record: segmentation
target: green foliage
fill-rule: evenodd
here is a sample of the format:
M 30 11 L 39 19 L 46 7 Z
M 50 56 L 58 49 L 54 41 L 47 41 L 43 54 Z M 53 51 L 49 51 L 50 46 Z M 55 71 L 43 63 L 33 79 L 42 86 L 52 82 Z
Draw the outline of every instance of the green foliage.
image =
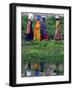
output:
M 27 23 L 28 17 L 29 16 L 23 16 L 22 19 L 22 31 L 25 32 L 26 30 Z
M 60 18 L 61 22 L 61 32 L 63 36 L 64 34 L 64 16 L 63 16 Z
M 63 63 L 64 57 L 64 49 L 63 51 L 64 46 L 63 48 L 64 44 L 63 43 L 65 42 L 61 41 L 57 41 L 53 40 L 45 42 L 47 41 L 44 40 L 40 42 L 33 42 L 35 41 L 28 42 L 26 41 L 23 48 L 22 49 L 22 57 L 23 63 L 26 62 L 42 62 L 43 61 L 51 63 Z M 27 45 L 26 47 L 26 43 L 28 43 Z
M 46 27 L 48 35 L 51 35 L 49 34 L 54 35 L 55 29 L 55 17 L 53 16 L 51 16 L 47 18 L 46 21 Z
M 32 24 L 32 29 L 34 29 L 34 26 L 36 21 L 37 20 L 33 19 Z

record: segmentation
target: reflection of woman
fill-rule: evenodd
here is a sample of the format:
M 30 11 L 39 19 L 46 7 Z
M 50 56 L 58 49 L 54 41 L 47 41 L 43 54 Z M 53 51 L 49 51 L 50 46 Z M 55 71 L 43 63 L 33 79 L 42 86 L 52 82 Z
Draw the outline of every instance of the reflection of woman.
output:
M 33 35 L 33 39 L 39 41 L 41 40 L 41 36 L 40 29 L 40 20 L 41 16 L 40 15 L 36 15 L 36 20 L 37 18 L 35 25 L 34 26 Z
M 36 76 L 40 76 L 39 64 L 37 63 L 35 63 L 34 66 L 34 75 Z
M 29 62 L 28 67 L 26 70 L 25 74 L 28 78 L 29 77 L 32 75 L 31 66 Z
M 40 63 L 40 68 L 41 70 L 39 71 L 43 72 L 44 71 L 45 63 L 43 62 Z
M 33 38 L 33 34 L 32 27 L 32 23 L 33 15 L 31 14 L 29 14 L 28 17 L 27 27 L 26 32 L 25 40 L 32 40 Z
M 31 70 L 29 69 L 27 70 L 26 71 L 26 76 L 29 77 L 31 76 Z

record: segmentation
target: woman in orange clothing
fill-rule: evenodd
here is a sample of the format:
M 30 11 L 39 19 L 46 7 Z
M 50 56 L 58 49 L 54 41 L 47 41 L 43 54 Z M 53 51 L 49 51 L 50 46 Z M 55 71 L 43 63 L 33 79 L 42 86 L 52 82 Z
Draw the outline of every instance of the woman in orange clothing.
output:
M 37 15 L 36 18 L 37 19 L 36 22 L 34 26 L 33 35 L 33 39 L 39 41 L 41 40 L 41 36 L 40 29 L 40 22 L 41 16 L 39 15 Z

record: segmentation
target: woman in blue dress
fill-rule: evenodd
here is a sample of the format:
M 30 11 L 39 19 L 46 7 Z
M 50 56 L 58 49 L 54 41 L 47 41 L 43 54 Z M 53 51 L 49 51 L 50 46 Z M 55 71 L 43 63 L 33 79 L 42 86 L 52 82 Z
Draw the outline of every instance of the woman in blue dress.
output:
M 46 27 L 45 22 L 46 16 L 44 14 L 41 19 L 41 39 L 44 40 L 42 39 L 48 40 L 48 36 L 46 31 Z

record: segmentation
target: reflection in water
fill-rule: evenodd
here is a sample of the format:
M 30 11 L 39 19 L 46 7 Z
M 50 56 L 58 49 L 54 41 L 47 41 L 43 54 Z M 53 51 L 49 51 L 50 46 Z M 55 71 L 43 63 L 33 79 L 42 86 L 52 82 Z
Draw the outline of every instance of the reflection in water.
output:
M 50 76 L 63 75 L 64 73 L 64 68 L 63 64 L 56 64 L 58 65 L 54 64 L 49 64 L 42 62 L 40 63 L 35 63 L 31 64 L 33 63 L 28 63 L 24 64 L 22 74 L 21 76 L 24 77 L 28 77 L 41 76 Z

